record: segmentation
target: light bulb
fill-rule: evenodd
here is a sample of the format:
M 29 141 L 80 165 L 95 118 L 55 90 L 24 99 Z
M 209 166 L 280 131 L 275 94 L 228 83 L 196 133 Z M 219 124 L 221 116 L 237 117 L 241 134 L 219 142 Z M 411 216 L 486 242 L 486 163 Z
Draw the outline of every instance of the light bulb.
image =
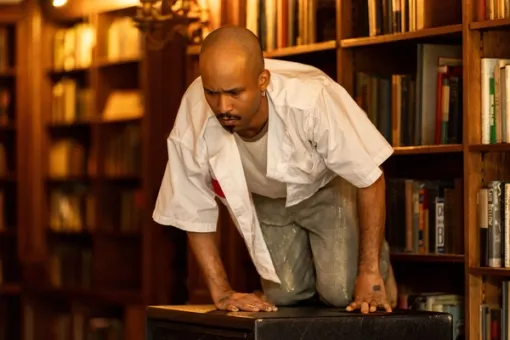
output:
M 66 4 L 67 2 L 67 0 L 53 0 L 53 6 L 56 7 L 60 7 Z

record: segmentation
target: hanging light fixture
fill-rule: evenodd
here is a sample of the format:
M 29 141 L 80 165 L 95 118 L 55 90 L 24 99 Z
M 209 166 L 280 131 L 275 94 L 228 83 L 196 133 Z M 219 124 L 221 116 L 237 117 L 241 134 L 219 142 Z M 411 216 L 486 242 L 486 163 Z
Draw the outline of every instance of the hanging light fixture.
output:
M 133 18 L 137 26 L 146 38 L 148 47 L 152 49 L 160 49 L 164 47 L 167 42 L 173 38 L 176 33 L 180 35 L 186 39 L 188 44 L 198 44 L 202 41 L 203 35 L 203 30 L 208 26 L 208 16 L 207 9 L 203 8 L 197 0 L 140 0 L 140 5 L 137 9 L 136 15 Z

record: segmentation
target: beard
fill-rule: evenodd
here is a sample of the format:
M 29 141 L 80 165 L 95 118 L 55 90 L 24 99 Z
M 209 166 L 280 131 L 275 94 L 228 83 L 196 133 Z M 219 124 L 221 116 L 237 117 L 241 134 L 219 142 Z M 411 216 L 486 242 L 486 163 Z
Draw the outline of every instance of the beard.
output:
M 220 124 L 225 130 L 231 134 L 233 134 L 237 128 L 238 132 L 239 131 L 246 129 L 249 125 L 251 121 L 256 114 L 260 109 L 260 102 L 259 104 L 252 108 L 249 114 L 244 115 L 244 117 L 226 112 L 222 112 L 215 115 L 218 120 Z M 221 122 L 229 121 L 235 121 L 241 122 L 234 125 L 225 125 Z M 265 97 L 261 96 L 261 100 Z
M 235 126 L 226 126 L 222 124 L 221 123 L 222 121 L 237 120 L 241 120 L 241 117 L 236 115 L 233 115 L 229 113 L 219 113 L 221 114 L 217 114 L 216 117 L 222 126 L 226 131 L 232 134 L 234 133 L 234 130 Z
M 241 120 L 241 117 L 236 115 L 233 115 L 229 113 L 220 113 L 216 115 L 216 118 L 221 121 L 222 120 Z
M 230 133 L 231 134 L 235 133 L 234 132 L 234 126 L 226 126 L 222 125 L 223 129 Z

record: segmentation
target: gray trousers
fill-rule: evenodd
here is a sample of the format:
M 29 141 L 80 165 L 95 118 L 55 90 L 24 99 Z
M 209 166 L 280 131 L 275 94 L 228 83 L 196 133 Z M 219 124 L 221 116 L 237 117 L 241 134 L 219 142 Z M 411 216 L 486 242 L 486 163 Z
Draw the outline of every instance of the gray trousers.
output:
M 279 284 L 262 279 L 262 289 L 269 301 L 279 306 L 291 305 L 310 298 L 317 294 L 325 304 L 343 308 L 352 302 L 354 285 L 358 270 L 359 248 L 359 230 L 356 200 L 357 189 L 342 178 L 337 177 L 311 197 L 294 206 L 285 208 L 285 199 L 272 199 L 254 194 L 253 198 L 264 237 L 281 283 Z M 381 250 L 380 270 L 385 281 L 387 277 L 389 266 L 389 248 L 385 240 Z

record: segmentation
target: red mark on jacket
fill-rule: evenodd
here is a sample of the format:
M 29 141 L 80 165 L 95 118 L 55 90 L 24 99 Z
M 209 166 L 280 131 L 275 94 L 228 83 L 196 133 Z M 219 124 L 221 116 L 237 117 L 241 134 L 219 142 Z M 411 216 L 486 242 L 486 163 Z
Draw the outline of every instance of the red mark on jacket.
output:
M 214 192 L 219 196 L 223 198 L 225 198 L 225 196 L 219 183 L 216 179 L 213 178 L 212 180 L 212 184 Z

